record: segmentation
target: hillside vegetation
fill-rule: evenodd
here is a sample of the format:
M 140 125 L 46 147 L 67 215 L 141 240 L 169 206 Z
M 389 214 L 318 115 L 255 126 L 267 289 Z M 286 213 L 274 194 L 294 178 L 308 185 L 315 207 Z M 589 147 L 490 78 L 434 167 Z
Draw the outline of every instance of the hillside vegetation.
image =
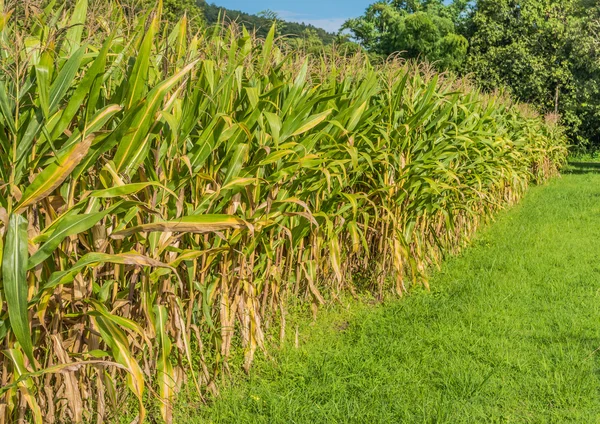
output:
M 289 22 L 279 18 L 273 12 L 271 17 L 254 15 L 235 10 L 229 9 L 205 2 L 201 2 L 199 6 L 202 10 L 207 24 L 210 25 L 218 24 L 220 19 L 224 19 L 230 21 L 246 26 L 249 30 L 254 30 L 259 38 L 266 38 L 274 20 L 278 21 L 281 34 L 294 38 L 298 37 L 302 38 L 307 36 L 307 34 L 312 34 L 320 40 L 323 45 L 330 45 L 335 39 L 335 35 L 309 24 Z
M 213 392 L 230 366 L 251 367 L 255 354 L 285 338 L 287 310 L 293 305 L 310 305 L 313 310 L 345 293 L 369 292 L 378 297 L 404 294 L 412 285 L 428 285 L 427 270 L 461 247 L 488 216 L 519 199 L 529 185 L 555 176 L 566 157 L 566 139 L 555 115 L 545 117 L 499 93 L 483 94 L 470 83 L 412 63 L 390 61 L 374 68 L 365 57 L 306 56 L 276 42 L 273 28 L 265 39 L 254 38 L 243 28 L 217 26 L 206 32 L 190 32 L 186 18 L 171 26 L 162 21 L 162 4 L 134 20 L 118 3 L 78 1 L 63 7 L 37 8 L 34 3 L 0 3 L 0 229 L 2 233 L 0 303 L 0 422 L 84 422 L 121 413 L 123 402 L 136 398 L 139 418 L 172 421 L 172 401 L 184 380 L 200 393 Z

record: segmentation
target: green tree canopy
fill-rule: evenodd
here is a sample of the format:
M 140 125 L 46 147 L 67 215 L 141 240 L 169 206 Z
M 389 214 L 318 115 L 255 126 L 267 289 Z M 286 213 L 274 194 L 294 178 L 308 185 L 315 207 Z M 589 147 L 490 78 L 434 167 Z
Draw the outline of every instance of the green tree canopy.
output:
M 521 100 L 534 104 L 543 112 L 555 111 L 561 114 L 564 122 L 569 126 L 572 140 L 581 144 L 599 144 L 598 129 L 600 125 L 600 62 L 598 36 L 600 9 L 594 0 L 479 0 L 470 23 L 470 52 L 466 67 L 484 87 L 491 89 L 500 86 L 507 86 Z
M 192 28 L 197 29 L 203 25 L 204 21 L 204 13 L 200 3 L 195 0 L 163 0 L 163 18 L 170 22 L 175 23 L 185 15 L 187 16 L 188 21 L 192 26 Z M 156 0 L 126 0 L 126 2 L 130 3 L 130 10 L 132 10 L 136 13 L 144 13 L 151 10 L 156 6 L 157 2 Z
M 386 1 L 375 3 L 368 8 L 363 16 L 349 20 L 344 24 L 343 29 L 349 30 L 354 38 L 370 51 L 386 56 L 398 52 L 407 58 L 421 58 L 435 63 L 440 69 L 459 69 L 466 57 L 468 45 L 467 39 L 457 32 L 457 23 L 462 16 L 467 4 L 463 1 L 446 7 L 441 0 L 405 0 L 401 1 Z

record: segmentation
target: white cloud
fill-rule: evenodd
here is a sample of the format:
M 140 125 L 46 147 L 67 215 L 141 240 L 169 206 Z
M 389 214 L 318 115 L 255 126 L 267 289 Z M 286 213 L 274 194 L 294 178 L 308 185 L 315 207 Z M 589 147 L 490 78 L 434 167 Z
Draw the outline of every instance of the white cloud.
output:
M 283 20 L 293 22 L 303 23 L 312 25 L 318 28 L 321 28 L 329 32 L 337 33 L 342 25 L 348 18 L 341 17 L 327 18 L 318 18 L 316 19 L 311 15 L 282 10 L 283 11 L 275 11 Z

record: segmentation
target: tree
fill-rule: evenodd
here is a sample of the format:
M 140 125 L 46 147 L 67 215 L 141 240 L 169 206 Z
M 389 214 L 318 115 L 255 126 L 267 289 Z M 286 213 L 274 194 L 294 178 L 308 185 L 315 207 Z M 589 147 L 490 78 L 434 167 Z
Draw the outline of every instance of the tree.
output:
M 200 3 L 197 3 L 196 0 L 163 0 L 163 19 L 171 23 L 176 23 L 186 14 L 188 21 L 192 28 L 196 29 L 202 26 L 204 22 L 204 15 Z M 136 15 L 144 13 L 155 8 L 157 4 L 157 0 L 127 0 L 123 3 L 129 3 L 129 10 L 133 11 Z
M 324 45 L 322 40 L 319 37 L 316 31 L 310 28 L 306 28 L 300 36 L 292 37 L 288 38 L 288 45 L 295 50 L 301 50 L 307 53 L 316 54 L 320 54 L 323 50 Z
M 269 9 L 262 11 L 257 14 L 258 17 L 266 19 L 271 22 L 275 26 L 277 35 L 285 34 L 286 30 L 286 26 L 285 22 L 281 19 L 277 13 Z
M 563 122 L 569 127 L 571 139 L 582 144 L 597 144 L 599 140 L 597 130 L 600 125 L 600 90 L 597 82 L 600 75 L 600 65 L 597 33 L 599 8 L 594 2 L 582 0 L 479 0 L 470 24 L 470 52 L 466 67 L 485 88 L 491 89 L 505 85 L 521 100 L 534 104 L 543 112 L 557 112 L 561 114 Z
M 408 0 L 404 1 L 379 2 L 369 6 L 364 15 L 358 18 L 348 20 L 341 29 L 349 30 L 354 38 L 364 47 L 368 50 L 386 56 L 395 53 L 400 53 L 403 57 L 425 59 L 435 64 L 438 68 L 458 70 L 466 58 L 468 43 L 465 37 L 457 33 L 457 27 L 454 20 L 463 15 L 461 9 L 453 5 L 447 6 L 440 0 Z
M 172 22 L 176 22 L 185 14 L 192 25 L 196 27 L 200 26 L 204 22 L 203 13 L 196 0 L 163 0 L 165 18 Z
M 600 39 L 598 35 L 600 31 L 600 7 L 596 2 L 583 0 L 579 5 L 577 17 L 567 30 L 566 41 L 566 50 L 569 54 L 570 69 L 572 77 L 572 92 L 568 97 L 564 96 L 559 108 L 566 117 L 576 117 L 576 119 L 570 118 L 579 125 L 572 130 L 573 141 L 597 150 L 600 146 Z

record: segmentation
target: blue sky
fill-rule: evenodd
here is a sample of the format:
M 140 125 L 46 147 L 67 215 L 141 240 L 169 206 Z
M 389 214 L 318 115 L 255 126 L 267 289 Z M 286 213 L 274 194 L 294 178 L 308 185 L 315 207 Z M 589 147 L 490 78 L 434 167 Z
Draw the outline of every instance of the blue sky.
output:
M 277 12 L 281 18 L 288 21 L 305 22 L 332 32 L 336 32 L 345 20 L 352 17 L 356 17 L 363 14 L 364 10 L 376 0 L 208 0 L 209 3 L 213 3 L 231 9 L 240 10 L 245 12 L 254 14 L 264 10 L 269 9 Z

